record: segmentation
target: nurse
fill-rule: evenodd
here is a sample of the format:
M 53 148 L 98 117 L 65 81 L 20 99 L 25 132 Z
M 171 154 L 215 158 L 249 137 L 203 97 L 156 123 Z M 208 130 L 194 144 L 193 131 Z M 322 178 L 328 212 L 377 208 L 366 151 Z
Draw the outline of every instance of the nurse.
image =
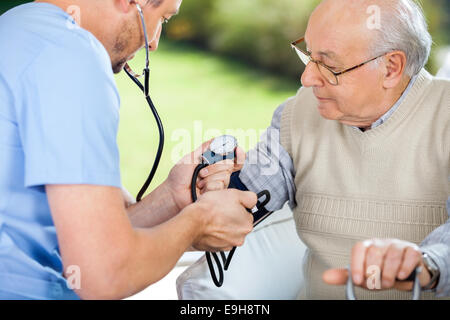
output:
M 0 299 L 121 299 L 137 293 L 169 273 L 183 253 L 191 247 L 207 251 L 227 250 L 243 243 L 245 237 L 252 229 L 253 218 L 245 209 L 254 207 L 257 199 L 255 193 L 232 190 L 219 191 L 230 181 L 225 177 L 243 166 L 235 163 L 220 163 L 208 169 L 215 171 L 197 192 L 202 195 L 195 204 L 191 203 L 190 184 L 196 160 L 207 147 L 207 142 L 176 164 L 166 180 L 137 204 L 125 205 L 119 168 L 119 151 L 116 143 L 120 101 L 113 74 L 122 71 L 124 66 L 144 44 L 144 34 L 137 6 L 142 7 L 151 51 L 156 51 L 163 24 L 178 12 L 182 0 L 49 0 L 37 1 L 14 8 L 0 17 Z M 238 150 L 237 163 L 243 163 L 243 152 Z M 74 13 L 75 20 L 67 12 Z

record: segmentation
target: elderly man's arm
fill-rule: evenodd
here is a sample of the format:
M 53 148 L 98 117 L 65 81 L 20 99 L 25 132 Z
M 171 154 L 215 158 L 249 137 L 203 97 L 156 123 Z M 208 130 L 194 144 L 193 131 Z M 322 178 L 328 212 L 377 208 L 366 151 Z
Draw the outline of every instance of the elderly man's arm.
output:
M 420 245 L 421 251 L 427 253 L 439 267 L 440 275 L 436 289 L 436 297 L 446 297 L 450 296 L 450 196 L 447 201 L 447 209 L 449 216 L 449 218 L 446 223 L 435 230 L 430 234 L 428 236 Z
M 293 209 L 296 205 L 295 195 L 296 189 L 294 180 L 295 174 L 294 165 L 292 159 L 288 153 L 283 147 L 280 142 L 280 138 L 281 116 L 287 102 L 285 102 L 277 108 L 274 113 L 270 127 L 262 135 L 259 142 L 256 147 L 248 152 L 244 166 L 239 175 L 237 181 L 237 173 L 232 179 L 232 185 L 238 185 L 242 183 L 248 190 L 258 193 L 264 190 L 268 190 L 271 195 L 271 200 L 266 206 L 267 211 L 276 211 L 282 208 L 287 201 L 289 201 L 289 206 Z
M 233 188 L 258 193 L 264 190 L 270 191 L 271 197 L 271 201 L 264 207 L 269 211 L 276 211 L 282 208 L 288 200 L 291 208 L 296 207 L 295 195 L 296 189 L 294 179 L 295 174 L 293 162 L 290 156 L 280 143 L 280 132 L 281 116 L 287 101 L 279 106 L 274 113 L 271 124 L 262 135 L 256 147 L 248 152 L 242 170 L 235 172 L 230 179 L 229 188 Z M 213 175 L 217 175 L 220 167 L 215 168 L 209 167 L 206 175 L 202 170 L 199 177 L 203 179 L 201 186 L 214 180 Z

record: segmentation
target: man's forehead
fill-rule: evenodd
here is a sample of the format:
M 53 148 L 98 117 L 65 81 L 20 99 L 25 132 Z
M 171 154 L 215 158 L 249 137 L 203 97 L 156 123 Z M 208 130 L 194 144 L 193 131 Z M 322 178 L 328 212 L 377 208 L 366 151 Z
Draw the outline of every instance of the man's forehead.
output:
M 161 7 L 165 14 L 176 15 L 179 13 L 180 8 L 182 1 L 183 0 L 164 0 Z
M 175 9 L 172 9 L 169 13 L 172 15 L 178 15 L 179 13 L 179 8 Z
M 305 35 L 305 42 L 314 55 L 324 56 L 337 62 L 342 62 L 347 60 L 348 56 L 357 55 L 361 52 L 365 52 L 370 40 L 371 35 L 361 23 L 354 20 L 350 22 L 339 19 L 329 19 L 327 15 L 322 18 L 316 15 L 310 19 Z
M 172 6 L 172 10 L 171 14 L 176 15 L 179 13 L 180 7 L 182 3 L 182 0 L 175 0 L 173 5 Z
M 331 36 L 323 37 L 315 37 L 308 34 L 308 31 L 305 35 L 305 43 L 309 51 L 315 55 L 325 57 L 335 61 L 339 62 L 342 54 L 344 54 L 343 50 L 340 45 L 336 41 L 336 37 Z

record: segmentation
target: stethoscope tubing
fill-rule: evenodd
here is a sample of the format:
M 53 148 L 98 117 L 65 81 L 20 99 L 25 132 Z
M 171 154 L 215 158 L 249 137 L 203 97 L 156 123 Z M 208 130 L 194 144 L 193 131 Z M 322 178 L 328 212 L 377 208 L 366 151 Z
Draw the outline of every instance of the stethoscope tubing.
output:
M 151 171 L 147 179 L 137 195 L 136 200 L 139 203 L 150 185 L 155 175 L 161 159 L 164 148 L 165 137 L 164 128 L 163 124 L 155 106 L 149 94 L 149 80 L 150 76 L 149 61 L 149 45 L 145 21 L 142 9 L 138 3 L 134 2 L 137 8 L 141 21 L 143 29 L 145 42 L 146 59 L 146 63 L 145 68 L 143 73 L 144 77 L 144 85 L 131 72 L 127 64 L 124 69 L 124 70 L 130 78 L 139 88 L 143 92 L 147 102 L 152 112 L 158 127 L 159 135 L 160 139 L 159 140 L 158 148 L 154 163 L 152 167 Z

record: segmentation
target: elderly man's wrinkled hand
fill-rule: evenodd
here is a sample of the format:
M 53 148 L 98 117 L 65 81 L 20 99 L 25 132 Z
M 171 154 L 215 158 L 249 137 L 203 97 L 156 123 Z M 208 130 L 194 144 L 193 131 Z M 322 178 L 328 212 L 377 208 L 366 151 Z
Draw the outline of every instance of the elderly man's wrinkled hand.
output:
M 403 291 L 411 291 L 413 286 L 413 281 L 401 281 L 408 278 L 415 269 L 420 266 L 422 271 L 419 276 L 420 283 L 422 287 L 430 283 L 431 277 L 424 265 L 422 254 L 419 248 L 416 244 L 396 239 L 372 239 L 357 243 L 353 248 L 351 254 L 351 270 L 353 283 L 358 286 L 368 289 L 376 289 L 380 290 L 394 288 Z M 328 269 L 322 276 L 324 282 L 328 284 L 337 285 L 343 285 L 347 283 L 348 273 L 346 269 Z
M 225 160 L 217 163 L 213 165 L 207 167 L 201 170 L 199 174 L 199 179 L 197 183 L 197 187 L 202 195 L 203 193 L 210 191 L 216 191 L 220 190 L 227 189 L 230 182 L 230 177 L 233 172 L 240 171 L 243 167 L 245 160 L 246 156 L 244 151 L 239 147 L 237 147 L 235 152 L 237 157 L 233 160 Z

